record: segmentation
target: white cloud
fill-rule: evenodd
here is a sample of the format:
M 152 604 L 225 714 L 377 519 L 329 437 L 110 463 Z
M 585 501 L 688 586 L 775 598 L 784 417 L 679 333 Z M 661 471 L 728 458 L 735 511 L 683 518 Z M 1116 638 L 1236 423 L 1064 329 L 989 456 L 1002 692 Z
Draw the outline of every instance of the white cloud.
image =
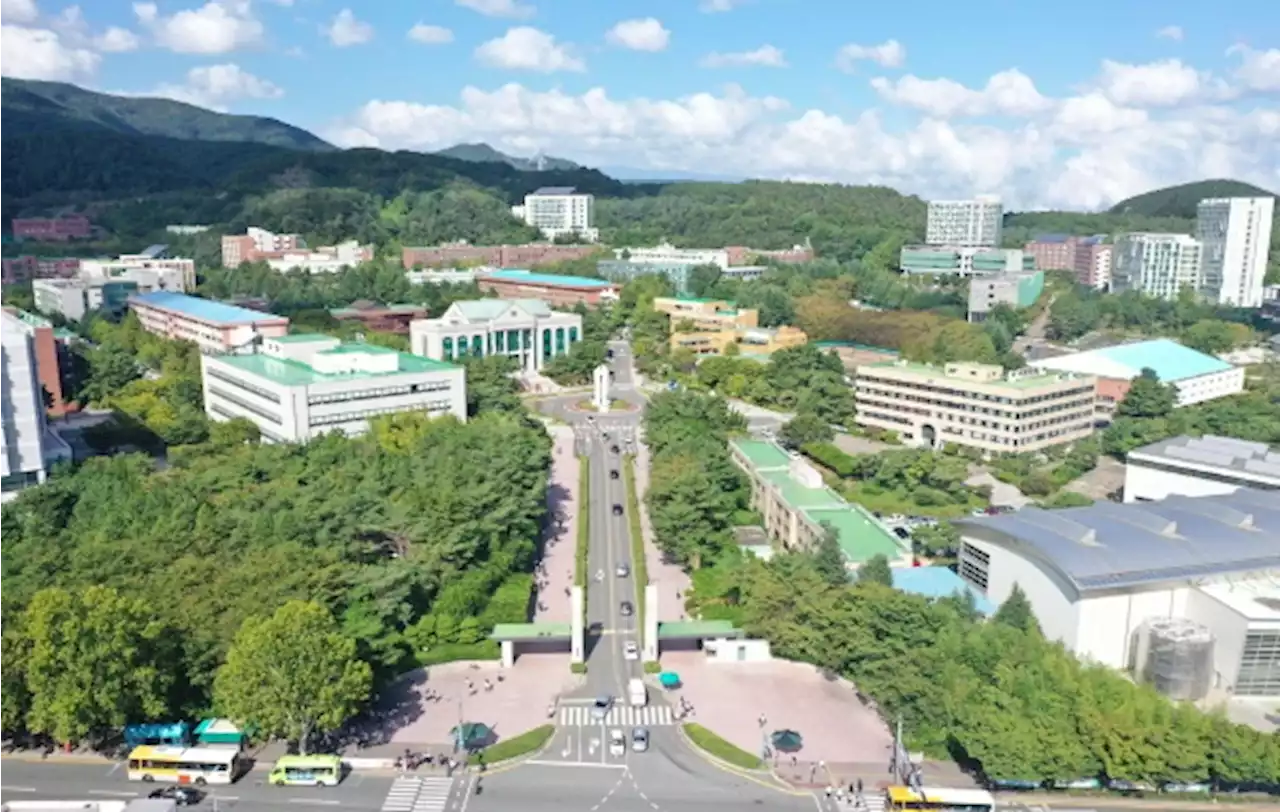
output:
M 39 10 L 34 0 L 1 0 L 0 5 L 0 19 L 6 24 L 15 24 L 22 25 L 35 23 L 39 17 Z
M 1156 30 L 1156 37 L 1176 41 L 1181 41 L 1185 38 L 1185 33 L 1182 27 L 1175 25 L 1169 25 Z
M 911 108 L 937 118 L 974 117 L 992 115 L 1025 116 L 1044 111 L 1053 103 L 1041 95 L 1030 78 L 1016 69 L 1010 69 L 993 75 L 982 90 L 975 90 L 949 79 L 922 79 L 910 74 L 894 81 L 880 76 L 871 80 L 871 85 L 885 100 L 894 104 Z
M 98 36 L 94 38 L 94 45 L 100 51 L 108 53 L 116 53 L 132 51 L 137 49 L 140 43 L 139 39 L 132 31 L 116 26 L 111 26 Z
M 632 50 L 651 52 L 663 51 L 670 42 L 670 32 L 654 17 L 645 18 L 625 20 L 618 23 L 606 33 L 606 39 L 609 43 Z
M 533 16 L 536 12 L 535 6 L 527 3 L 522 3 L 517 0 L 455 0 L 457 5 L 470 9 L 486 16 L 513 19 L 526 19 Z
M 210 0 L 199 8 L 180 11 L 168 17 L 161 15 L 155 2 L 138 2 L 133 5 L 134 12 L 141 24 L 152 32 L 158 44 L 174 52 L 200 54 L 219 54 L 257 45 L 263 40 L 264 27 L 253 14 L 249 0 Z
M 0 50 L 4 56 L 0 63 L 0 71 L 3 75 L 18 78 L 60 81 L 78 81 L 92 78 L 102 58 L 96 53 L 74 43 L 54 30 L 7 25 L 0 26 Z
M 739 6 L 744 4 L 745 0 L 702 0 L 699 6 L 700 10 L 705 13 L 721 13 L 728 12 Z
M 169 98 L 216 110 L 224 110 L 227 103 L 242 99 L 275 99 L 284 95 L 284 91 L 272 82 L 260 78 L 242 69 L 238 65 L 229 63 L 194 68 L 188 71 L 182 84 L 163 84 L 154 91 L 153 95 Z
M 1254 49 L 1244 45 L 1235 45 L 1228 49 L 1227 54 L 1238 57 L 1241 61 L 1234 72 L 1234 77 L 1245 90 L 1264 93 L 1280 92 L 1280 49 L 1274 48 L 1263 51 Z
M 906 55 L 905 47 L 896 40 L 892 39 L 877 45 L 862 45 L 850 43 L 841 47 L 836 56 L 836 66 L 846 72 L 855 72 L 858 61 L 869 61 L 887 68 L 899 68 L 905 63 Z
M 1209 91 L 1212 83 L 1195 69 L 1176 59 L 1171 59 L 1137 65 L 1104 60 L 1098 85 L 1100 90 L 1110 99 L 1120 105 L 1143 107 L 1173 106 L 1193 101 Z
M 585 71 L 585 63 L 571 53 L 566 46 L 557 42 L 553 36 L 535 28 L 521 26 L 509 29 L 503 36 L 484 43 L 475 49 L 475 57 L 484 64 L 493 67 L 549 73 L 560 71 Z
M 454 41 L 454 34 L 450 29 L 439 26 L 417 23 L 407 33 L 408 38 L 419 43 L 431 45 L 436 44 L 445 44 Z
M 772 45 L 767 44 L 751 51 L 723 53 L 713 52 L 704 57 L 700 63 L 703 67 L 713 68 L 732 67 L 747 67 L 754 66 L 783 68 L 788 66 L 783 51 Z
M 374 33 L 373 26 L 357 19 L 351 9 L 344 8 L 339 11 L 325 31 L 331 43 L 336 47 L 346 47 L 368 43 L 373 39 Z

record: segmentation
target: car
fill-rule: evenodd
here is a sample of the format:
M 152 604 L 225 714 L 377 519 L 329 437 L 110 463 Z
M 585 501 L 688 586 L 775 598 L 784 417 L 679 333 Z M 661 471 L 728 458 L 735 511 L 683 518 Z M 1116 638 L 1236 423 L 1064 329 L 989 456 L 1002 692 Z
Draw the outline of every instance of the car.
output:
M 612 756 L 621 756 L 625 755 L 626 749 L 626 739 L 623 733 L 620 729 L 612 729 L 609 735 L 609 751 Z
M 633 616 L 634 612 L 634 608 L 630 601 L 623 601 L 620 605 L 620 614 L 625 617 Z
M 594 720 L 602 722 L 606 719 L 612 707 L 614 701 L 612 696 L 602 695 L 595 699 L 590 709 L 590 717 Z
M 205 793 L 195 788 L 189 786 L 171 785 L 152 791 L 148 797 L 152 799 L 158 799 L 173 800 L 177 806 L 191 806 L 199 804 L 204 798 Z
M 905 526 L 900 526 L 893 528 L 893 532 L 902 540 L 906 540 L 910 538 L 910 532 Z
M 617 577 L 622 578 L 628 577 L 630 573 L 630 568 L 628 564 L 624 563 L 618 565 L 615 572 Z
M 639 660 L 639 651 L 638 644 L 634 641 L 629 640 L 624 643 L 624 658 L 629 661 Z
M 615 444 L 611 446 L 611 453 L 616 454 L 620 453 L 619 452 L 619 446 Z
M 647 751 L 649 744 L 649 733 L 647 729 L 643 728 L 635 728 L 632 732 L 631 743 L 632 741 L 631 749 L 635 752 L 643 752 Z
M 618 516 L 623 515 L 624 511 L 623 506 L 619 503 L 615 503 L 612 507 L 612 511 L 613 515 Z
M 611 480 L 615 480 L 619 479 L 619 472 L 615 469 L 611 469 L 609 475 Z

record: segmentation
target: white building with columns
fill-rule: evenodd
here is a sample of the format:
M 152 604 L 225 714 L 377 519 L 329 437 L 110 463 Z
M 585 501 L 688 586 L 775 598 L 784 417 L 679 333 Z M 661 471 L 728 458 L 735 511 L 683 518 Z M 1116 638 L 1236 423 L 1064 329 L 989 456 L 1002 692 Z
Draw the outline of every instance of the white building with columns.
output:
M 484 299 L 456 302 L 438 318 L 415 320 L 410 327 L 411 350 L 414 354 L 441 361 L 455 361 L 470 356 L 504 355 L 516 360 L 522 372 L 537 372 L 553 357 L 567 353 L 573 345 L 582 339 L 582 318 L 579 314 L 553 311 L 547 303 L 536 299 Z

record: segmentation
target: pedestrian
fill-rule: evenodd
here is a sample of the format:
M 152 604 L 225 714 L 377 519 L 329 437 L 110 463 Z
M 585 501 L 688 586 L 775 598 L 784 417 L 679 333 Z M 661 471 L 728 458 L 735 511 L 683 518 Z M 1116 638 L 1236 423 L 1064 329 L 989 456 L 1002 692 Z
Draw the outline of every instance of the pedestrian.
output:
M 794 769 L 798 764 L 798 756 L 794 752 L 791 756 L 791 763 Z
M 487 677 L 484 681 L 484 687 L 486 692 L 492 691 L 493 685 L 491 681 Z
M 863 782 L 861 778 L 856 779 L 856 791 L 858 795 L 863 795 Z
M 829 785 L 825 789 L 825 794 L 829 801 L 832 795 L 832 789 Z

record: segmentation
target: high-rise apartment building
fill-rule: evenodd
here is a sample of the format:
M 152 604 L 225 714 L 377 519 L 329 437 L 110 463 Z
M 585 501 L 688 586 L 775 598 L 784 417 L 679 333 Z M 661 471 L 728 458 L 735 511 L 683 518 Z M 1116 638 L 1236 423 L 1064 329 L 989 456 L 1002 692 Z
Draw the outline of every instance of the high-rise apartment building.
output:
M 521 219 L 528 225 L 539 229 L 546 239 L 554 240 L 562 236 L 572 236 L 583 242 L 597 242 L 598 231 L 593 225 L 594 196 L 587 194 L 579 194 L 574 187 L 543 187 L 526 196 L 523 205 L 511 208 L 513 215 Z
M 1035 267 L 1040 270 L 1051 271 L 1072 271 L 1080 284 L 1100 289 L 1104 288 L 1110 283 L 1111 273 L 1112 245 L 1105 243 L 1103 235 L 1083 236 L 1060 234 L 1043 234 L 1024 246 L 1024 252 L 1035 258 Z
M 1202 289 L 1202 266 L 1203 246 L 1201 242 L 1185 234 L 1141 232 L 1117 235 L 1113 249 L 1112 290 L 1119 293 L 1131 290 L 1159 298 L 1174 299 L 1185 286 L 1197 290 Z
M 1198 203 L 1196 237 L 1203 245 L 1201 292 L 1207 297 L 1222 304 L 1253 308 L 1261 307 L 1263 299 L 1263 286 L 1273 223 L 1275 199 L 1271 197 L 1206 198 Z
M 957 247 L 999 247 L 1001 243 L 1003 210 L 1001 200 L 994 196 L 979 196 L 971 200 L 930 201 L 928 205 L 927 235 L 926 240 L 929 245 Z

